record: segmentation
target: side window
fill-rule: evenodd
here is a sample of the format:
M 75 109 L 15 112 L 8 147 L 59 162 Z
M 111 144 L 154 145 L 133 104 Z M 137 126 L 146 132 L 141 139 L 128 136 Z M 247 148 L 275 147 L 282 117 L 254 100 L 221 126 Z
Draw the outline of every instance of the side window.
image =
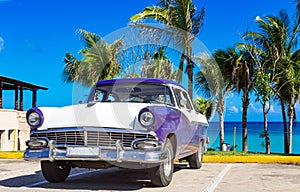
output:
M 106 101 L 109 102 L 115 102 L 116 100 L 115 96 L 114 96 L 111 92 L 108 96 Z
M 180 98 L 181 100 L 180 95 L 180 90 L 175 88 L 173 88 L 173 90 L 176 102 L 179 108 L 183 107 L 180 105 Z
M 187 102 L 186 103 L 186 107 L 188 110 L 192 110 L 192 104 L 191 104 L 188 96 L 186 92 L 182 92 L 183 96 Z
M 175 94 L 175 98 L 177 103 L 180 108 L 183 107 L 189 110 L 192 110 L 192 106 L 188 97 L 187 93 L 179 89 L 173 88 L 174 94 Z
M 104 92 L 100 90 L 96 90 L 95 92 L 94 101 L 102 102 L 101 101 L 103 100 Z

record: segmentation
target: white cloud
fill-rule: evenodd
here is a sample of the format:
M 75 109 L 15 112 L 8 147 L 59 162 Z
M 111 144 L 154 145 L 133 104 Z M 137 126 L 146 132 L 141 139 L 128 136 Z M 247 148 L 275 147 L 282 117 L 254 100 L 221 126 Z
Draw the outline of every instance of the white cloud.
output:
M 229 99 L 234 97 L 234 93 L 230 92 L 230 93 L 224 96 L 226 97 L 224 98 Z
M 276 111 L 273 106 L 272 104 L 269 111 L 271 113 L 279 113 L 281 112 L 277 109 Z
M 262 110 L 264 109 L 255 107 L 253 103 L 249 103 L 251 104 L 249 105 L 251 110 L 256 113 L 261 113 L 264 111 Z
M 1 36 L 0 39 L 0 53 L 4 48 L 4 40 Z M 0 0 L 0 1 L 1 1 L 2 0 Z
M 228 110 L 233 113 L 238 113 L 239 112 L 238 108 L 234 106 L 230 106 Z
M 254 111 L 253 112 L 262 114 L 263 112 L 263 111 L 262 107 L 257 107 L 252 103 L 250 103 L 249 106 L 250 110 Z M 274 108 L 273 104 L 270 108 L 269 113 L 280 113 L 280 109 L 279 111 L 277 107 L 275 108 Z M 269 106 L 267 103 L 267 110 Z

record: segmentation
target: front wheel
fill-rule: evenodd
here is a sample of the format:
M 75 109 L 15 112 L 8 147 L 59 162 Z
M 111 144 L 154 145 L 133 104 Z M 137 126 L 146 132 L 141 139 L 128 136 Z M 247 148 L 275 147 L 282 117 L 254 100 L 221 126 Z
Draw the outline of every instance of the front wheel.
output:
M 166 161 L 162 162 L 159 166 L 152 168 L 149 169 L 149 174 L 153 185 L 162 187 L 167 186 L 169 185 L 171 181 L 173 176 L 174 166 L 174 152 L 172 144 L 170 140 L 171 139 L 167 139 L 165 145 L 165 149 L 167 153 L 167 157 Z
M 189 165 L 191 169 L 200 169 L 202 167 L 203 157 L 202 140 L 199 144 L 198 151 L 187 158 Z
M 58 162 L 60 161 L 55 162 L 45 161 L 41 161 L 41 165 L 42 173 L 45 179 L 50 182 L 62 182 L 66 180 L 70 172 L 71 168 L 70 164 L 69 166 L 65 161 Z

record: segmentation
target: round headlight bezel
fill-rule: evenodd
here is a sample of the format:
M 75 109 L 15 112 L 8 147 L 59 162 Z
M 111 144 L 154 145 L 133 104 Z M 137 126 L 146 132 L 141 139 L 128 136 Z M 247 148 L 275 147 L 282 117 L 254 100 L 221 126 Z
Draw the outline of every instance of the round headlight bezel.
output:
M 43 114 L 38 108 L 33 108 L 28 110 L 26 116 L 26 120 L 28 124 L 31 128 L 31 129 L 35 129 L 39 127 L 43 124 L 44 119 Z
M 138 117 L 139 121 L 140 124 L 144 127 L 149 127 L 153 125 L 155 121 L 155 117 L 154 115 L 149 109 L 145 108 L 141 110 Z

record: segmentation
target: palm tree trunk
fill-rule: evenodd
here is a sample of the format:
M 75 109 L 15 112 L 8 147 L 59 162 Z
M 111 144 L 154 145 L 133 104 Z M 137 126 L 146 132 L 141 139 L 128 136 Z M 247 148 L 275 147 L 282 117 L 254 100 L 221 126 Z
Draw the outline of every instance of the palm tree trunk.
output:
M 243 141 L 242 145 L 243 149 L 244 152 L 248 152 L 248 148 L 247 135 L 247 113 L 249 102 L 249 100 L 248 91 L 244 91 L 244 94 L 242 100 L 242 105 L 243 109 L 242 114 L 242 143 Z
M 179 66 L 176 77 L 178 83 L 181 83 L 182 81 L 183 68 L 184 62 L 184 51 L 181 56 Z
M 289 137 L 289 154 L 293 153 L 292 152 L 292 136 L 293 126 L 294 112 L 293 105 L 290 104 L 289 106 L 289 110 L 288 114 L 289 118 L 289 127 L 288 131 Z
M 224 109 L 224 99 L 225 98 L 221 97 L 218 103 L 217 110 L 219 115 L 219 119 L 220 135 L 220 151 L 223 151 L 223 147 L 222 147 L 224 143 L 224 115 L 223 117 Z
M 289 153 L 288 135 L 287 124 L 286 114 L 284 101 L 280 96 L 280 101 L 282 112 L 283 123 L 283 127 L 284 143 L 284 153 L 287 154 Z
M 187 50 L 187 66 L 186 70 L 188 75 L 188 92 L 191 98 L 193 98 L 193 72 L 194 64 L 193 64 L 191 56 L 192 52 L 192 48 L 190 47 L 188 47 Z
M 270 141 L 268 129 L 268 122 L 267 111 L 266 107 L 267 108 L 266 102 L 264 100 L 263 106 L 264 122 L 264 132 L 266 148 L 266 154 L 270 154 Z

